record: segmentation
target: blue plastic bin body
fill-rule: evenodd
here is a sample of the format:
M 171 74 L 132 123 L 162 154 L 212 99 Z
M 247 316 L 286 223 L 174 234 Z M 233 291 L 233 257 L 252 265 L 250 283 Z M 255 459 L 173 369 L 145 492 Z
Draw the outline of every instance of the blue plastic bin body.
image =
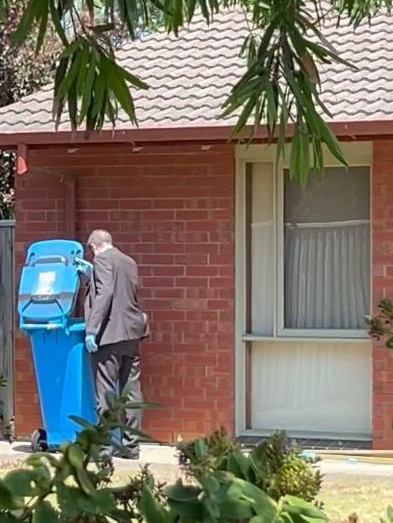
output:
M 80 283 L 76 260 L 84 255 L 82 245 L 78 242 L 66 240 L 51 240 L 33 243 L 28 250 L 20 280 L 18 301 L 19 327 L 30 339 L 43 423 L 46 434 L 46 443 L 50 449 L 55 449 L 65 441 L 74 441 L 77 433 L 82 428 L 69 419 L 70 415 L 78 416 L 93 424 L 96 420 L 95 397 L 89 355 L 84 346 L 85 326 L 81 318 L 70 318 L 75 305 Z
M 96 414 L 93 383 L 89 355 L 84 346 L 85 324 L 78 319 L 70 319 L 67 326 L 67 330 L 61 328 L 52 330 L 38 329 L 30 331 L 30 340 L 40 403 L 41 414 L 46 435 L 48 448 L 54 450 L 66 441 L 74 441 L 78 431 L 82 430 L 81 426 L 70 420 L 69 416 L 74 415 L 94 424 L 96 420 Z

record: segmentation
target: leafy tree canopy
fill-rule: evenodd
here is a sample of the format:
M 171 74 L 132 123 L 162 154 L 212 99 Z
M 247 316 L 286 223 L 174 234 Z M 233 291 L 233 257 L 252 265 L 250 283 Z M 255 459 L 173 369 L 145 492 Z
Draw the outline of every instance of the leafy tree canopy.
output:
M 141 29 L 151 29 L 158 21 L 168 32 L 177 35 L 183 26 L 191 23 L 196 14 L 201 12 L 208 25 L 216 12 L 237 7 L 243 8 L 250 21 L 250 31 L 242 50 L 247 59 L 246 72 L 233 88 L 223 106 L 222 116 L 239 114 L 234 133 L 238 134 L 251 122 L 254 130 L 266 125 L 269 140 L 278 139 L 278 155 L 283 154 L 289 124 L 294 124 L 290 161 L 290 173 L 302 183 L 306 183 L 310 168 L 323 170 L 323 143 L 340 162 L 346 163 L 337 140 L 330 131 L 321 114 L 331 116 L 319 97 L 319 68 L 322 63 L 344 62 L 323 35 L 323 24 L 326 17 L 335 17 L 339 25 L 344 17 L 354 27 L 381 12 L 391 14 L 393 0 L 230 0 L 114 0 L 26 0 L 22 18 L 12 38 L 13 46 L 21 47 L 35 34 L 35 53 L 40 54 L 50 31 L 54 31 L 60 42 L 61 50 L 56 66 L 54 85 L 54 118 L 57 126 L 67 109 L 73 129 L 84 128 L 88 131 L 99 130 L 108 121 L 115 125 L 120 107 L 126 112 L 132 124 L 138 125 L 132 94 L 133 90 L 149 88 L 145 82 L 120 66 L 116 61 L 114 33 L 120 28 L 132 41 L 139 37 Z M 5 21 L 16 0 L 0 0 L 0 15 Z

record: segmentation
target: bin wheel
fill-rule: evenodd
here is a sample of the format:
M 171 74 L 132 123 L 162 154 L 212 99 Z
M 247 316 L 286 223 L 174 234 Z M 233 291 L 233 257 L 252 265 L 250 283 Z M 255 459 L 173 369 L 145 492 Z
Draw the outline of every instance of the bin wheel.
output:
M 33 452 L 46 451 L 48 448 L 47 442 L 46 431 L 42 429 L 35 429 L 31 436 L 31 448 Z

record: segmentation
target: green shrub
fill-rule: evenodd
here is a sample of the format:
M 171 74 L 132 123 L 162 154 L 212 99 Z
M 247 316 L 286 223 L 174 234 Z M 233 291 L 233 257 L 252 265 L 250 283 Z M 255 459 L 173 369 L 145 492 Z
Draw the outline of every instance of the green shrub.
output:
M 287 438 L 283 432 L 276 433 L 255 447 L 246 458 L 239 444 L 231 438 L 225 430 L 221 429 L 209 437 L 192 442 L 179 445 L 179 463 L 187 475 L 192 477 L 204 472 L 218 470 L 229 470 L 239 477 L 250 481 L 277 501 L 283 496 L 288 495 L 296 496 L 306 501 L 311 502 L 315 501 L 322 485 L 322 476 L 319 470 L 314 467 L 315 460 L 306 460 L 299 456 L 299 449 L 288 444 Z M 241 459 L 243 463 L 248 462 L 247 470 L 251 476 L 246 476 L 244 466 L 237 470 L 234 466 L 235 459 Z
M 285 458 L 281 467 L 278 472 L 278 488 L 280 497 L 289 494 L 310 502 L 314 501 L 321 490 L 322 484 L 322 478 L 319 470 L 312 470 L 309 464 L 299 458 L 298 456 L 290 455 Z
M 144 516 L 141 510 L 141 506 L 142 494 L 147 487 L 156 501 L 162 504 L 166 504 L 165 490 L 166 484 L 161 482 L 157 482 L 154 477 L 147 464 L 140 468 L 141 469 L 139 473 L 129 478 L 129 482 L 124 486 L 114 489 L 114 495 L 120 507 L 126 510 L 133 522 L 142 523 L 144 522 Z
M 370 337 L 379 340 L 384 338 L 386 348 L 393 349 L 393 303 L 392 299 L 385 297 L 378 302 L 378 313 L 373 316 L 367 317 L 366 320 Z
M 307 459 L 307 461 L 299 455 L 299 449 L 295 446 L 289 444 L 284 432 L 278 432 L 273 435 L 260 444 L 250 453 L 250 457 L 255 463 L 259 471 L 257 479 L 257 485 L 275 499 L 279 499 L 287 494 L 299 497 L 304 500 L 311 502 L 315 500 L 321 489 L 322 485 L 322 476 L 319 470 L 315 466 L 316 460 Z
M 223 467 L 225 468 L 225 464 L 227 459 L 233 452 L 237 452 L 241 450 L 241 446 L 232 438 L 223 427 L 207 437 L 201 438 L 195 441 L 181 443 L 177 445 L 178 451 L 178 458 L 179 464 L 187 476 L 191 477 L 210 470 L 218 470 Z

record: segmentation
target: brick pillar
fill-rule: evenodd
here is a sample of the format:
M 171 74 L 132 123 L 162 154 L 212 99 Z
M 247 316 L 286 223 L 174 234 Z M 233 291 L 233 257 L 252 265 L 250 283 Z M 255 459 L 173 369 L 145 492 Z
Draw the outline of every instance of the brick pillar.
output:
M 393 298 L 393 141 L 374 142 L 374 160 L 372 174 L 372 284 L 374 312 L 381 297 L 385 296 Z M 372 355 L 373 361 L 373 448 L 378 449 L 393 449 L 393 444 L 393 352 L 383 347 L 382 343 L 374 342 Z

